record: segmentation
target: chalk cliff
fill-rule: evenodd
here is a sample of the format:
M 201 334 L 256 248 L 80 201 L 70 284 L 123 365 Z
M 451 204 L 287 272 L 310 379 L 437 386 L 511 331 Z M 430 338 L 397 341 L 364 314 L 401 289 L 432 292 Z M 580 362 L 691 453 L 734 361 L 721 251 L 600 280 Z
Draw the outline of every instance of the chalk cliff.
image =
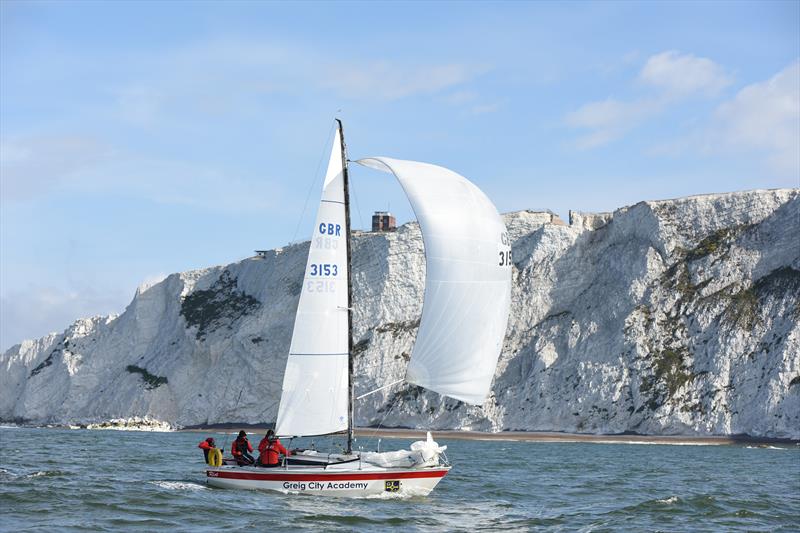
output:
M 357 403 L 356 424 L 485 430 L 537 430 L 600 433 L 635 432 L 653 434 L 739 434 L 800 438 L 800 189 L 784 189 L 708 195 L 641 203 L 606 214 L 573 213 L 568 226 L 549 213 L 517 212 L 504 216 L 513 242 L 513 299 L 507 334 L 490 398 L 483 407 L 472 407 L 405 384 L 372 395 Z M 84 423 L 139 416 L 181 425 L 229 422 L 274 422 L 308 246 L 308 242 L 270 251 L 262 258 L 251 258 L 227 265 L 171 275 L 158 284 L 140 289 L 122 315 L 78 320 L 64 332 L 21 343 L 0 356 L 0 420 L 36 423 Z M 417 224 L 407 224 L 393 233 L 359 233 L 354 236 L 353 264 L 356 391 L 362 393 L 403 377 L 421 313 L 425 269 L 422 239 Z

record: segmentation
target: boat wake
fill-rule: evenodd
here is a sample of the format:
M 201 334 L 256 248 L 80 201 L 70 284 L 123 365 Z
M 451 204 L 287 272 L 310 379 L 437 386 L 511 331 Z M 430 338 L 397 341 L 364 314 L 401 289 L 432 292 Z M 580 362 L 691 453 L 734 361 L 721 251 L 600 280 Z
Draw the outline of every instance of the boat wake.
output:
M 157 486 L 161 488 L 172 490 L 206 490 L 209 488 L 205 485 L 194 482 L 174 481 L 150 481 L 149 483 Z
M 418 487 L 404 487 L 396 492 L 383 492 L 378 494 L 368 495 L 356 498 L 360 499 L 395 500 L 402 500 L 417 497 L 423 497 L 429 494 L 430 490 Z

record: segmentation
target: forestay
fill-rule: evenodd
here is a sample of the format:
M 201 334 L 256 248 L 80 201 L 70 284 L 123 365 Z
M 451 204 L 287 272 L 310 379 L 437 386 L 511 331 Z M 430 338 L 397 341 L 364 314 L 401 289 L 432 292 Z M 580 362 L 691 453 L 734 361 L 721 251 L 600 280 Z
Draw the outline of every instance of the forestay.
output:
M 471 404 L 481 405 L 487 397 L 501 349 L 508 319 L 511 287 L 511 255 L 507 231 L 494 205 L 480 189 L 459 174 L 432 164 L 378 157 L 359 160 L 362 165 L 392 173 L 397 177 L 409 199 L 420 225 L 424 241 L 426 261 L 426 281 L 422 317 L 406 376 L 406 381 Z
M 343 166 L 340 134 L 336 130 L 311 243 L 285 372 L 276 428 L 279 436 L 305 436 L 327 434 L 347 429 L 348 399 L 348 307 L 345 208 Z

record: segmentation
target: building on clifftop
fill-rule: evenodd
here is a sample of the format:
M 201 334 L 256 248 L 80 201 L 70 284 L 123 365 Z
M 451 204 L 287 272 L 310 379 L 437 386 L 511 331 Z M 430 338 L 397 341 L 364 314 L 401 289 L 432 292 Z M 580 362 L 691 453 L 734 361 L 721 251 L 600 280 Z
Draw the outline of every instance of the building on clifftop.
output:
M 376 211 L 372 217 L 372 232 L 387 231 L 396 231 L 396 218 L 388 212 L 380 211 Z

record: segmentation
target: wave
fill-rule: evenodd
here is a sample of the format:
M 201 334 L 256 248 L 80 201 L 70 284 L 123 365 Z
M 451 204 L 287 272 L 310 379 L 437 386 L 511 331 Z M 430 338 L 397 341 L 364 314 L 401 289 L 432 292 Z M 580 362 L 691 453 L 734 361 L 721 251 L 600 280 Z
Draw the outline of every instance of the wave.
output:
M 678 502 L 679 500 L 680 499 L 676 496 L 670 496 L 670 497 L 663 499 L 659 499 L 655 500 L 656 503 L 669 504 L 673 504 Z
M 23 477 L 27 478 L 50 477 L 57 477 L 64 476 L 68 475 L 68 472 L 56 470 L 46 470 L 44 471 L 38 471 L 28 474 Z

